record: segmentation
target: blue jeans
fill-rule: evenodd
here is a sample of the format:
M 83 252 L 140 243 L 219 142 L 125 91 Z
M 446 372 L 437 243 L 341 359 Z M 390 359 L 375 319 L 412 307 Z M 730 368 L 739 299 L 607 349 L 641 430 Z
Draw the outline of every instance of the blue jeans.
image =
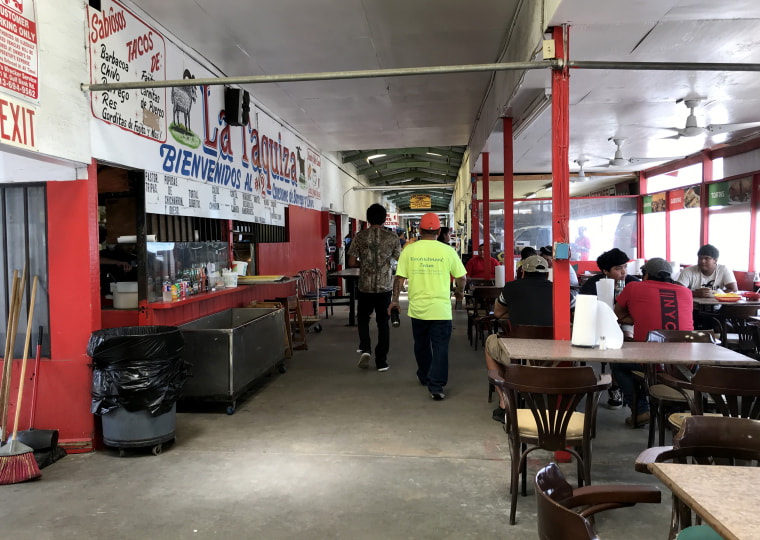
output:
M 360 342 L 359 347 L 362 352 L 371 352 L 371 341 L 369 327 L 370 316 L 374 310 L 378 332 L 378 341 L 375 351 L 375 360 L 377 368 L 381 368 L 387 366 L 387 356 L 389 349 L 389 321 L 388 308 L 390 304 L 392 291 L 377 293 L 365 293 L 358 290 L 358 309 L 357 318 L 359 337 Z
M 443 387 L 447 384 L 448 374 L 448 351 L 452 328 L 452 320 L 424 320 L 411 318 L 414 343 L 414 350 L 416 361 L 418 366 L 417 375 L 420 381 L 427 386 L 431 393 L 439 393 L 443 391 Z
M 621 390 L 623 394 L 623 404 L 632 408 L 634 388 L 636 382 L 630 371 L 641 371 L 644 369 L 641 364 L 633 363 L 610 363 L 612 374 Z M 636 415 L 649 411 L 649 405 L 646 395 L 641 395 L 638 401 Z

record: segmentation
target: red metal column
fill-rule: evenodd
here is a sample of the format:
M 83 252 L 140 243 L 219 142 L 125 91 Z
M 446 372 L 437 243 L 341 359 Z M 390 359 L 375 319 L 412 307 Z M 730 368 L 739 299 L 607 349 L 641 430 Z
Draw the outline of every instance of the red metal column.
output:
M 709 221 L 708 198 L 707 184 L 713 180 L 713 166 L 712 159 L 708 151 L 703 151 L 702 170 L 702 178 L 700 202 L 700 210 L 701 214 L 700 225 L 700 245 L 708 244 L 709 235 Z
M 647 176 L 643 174 L 639 173 L 639 195 L 637 199 L 637 253 L 634 258 L 645 259 L 644 242 L 643 209 L 643 198 L 647 191 Z
M 504 194 L 503 206 L 504 228 L 504 265 L 507 267 L 505 273 L 505 281 L 512 281 L 514 278 L 514 258 L 513 254 L 514 250 L 514 233 L 513 229 L 514 225 L 513 210 L 513 190 L 514 176 L 513 171 L 513 157 L 512 118 L 505 118 L 503 119 L 503 148 L 504 160 L 503 169 L 504 173 L 503 182 L 504 186 L 503 190 Z
M 760 203 L 760 193 L 757 192 L 760 188 L 760 174 L 753 174 L 752 189 L 750 205 L 751 211 L 749 256 L 748 272 L 754 272 L 759 270 L 755 264 L 756 245 L 757 237 L 756 233 L 758 206 Z
M 492 279 L 490 264 L 490 219 L 490 181 L 489 170 L 490 164 L 488 151 L 482 154 L 483 182 L 483 233 L 484 253 L 483 255 L 485 262 L 483 278 L 487 280 Z
M 472 248 L 469 253 L 472 254 L 478 247 L 480 242 L 479 227 L 480 218 L 477 195 L 477 175 L 473 174 L 471 175 L 472 189 L 471 212 L 471 234 Z
M 552 69 L 552 167 L 553 185 L 552 194 L 553 242 L 569 244 L 569 81 L 568 68 Z M 567 340 L 571 339 L 570 311 L 569 260 L 555 260 L 553 266 L 553 276 L 554 338 L 558 340 Z M 567 34 L 567 27 L 553 27 L 552 32 L 557 58 L 566 58 L 565 41 Z

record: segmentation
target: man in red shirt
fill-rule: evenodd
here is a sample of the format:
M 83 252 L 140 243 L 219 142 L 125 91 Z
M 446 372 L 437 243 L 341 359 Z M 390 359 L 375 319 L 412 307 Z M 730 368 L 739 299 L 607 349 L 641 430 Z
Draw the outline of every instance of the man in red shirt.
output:
M 660 258 L 652 258 L 642 267 L 643 281 L 629 283 L 617 297 L 614 310 L 620 324 L 634 324 L 634 341 L 646 342 L 649 331 L 662 329 L 673 330 L 693 330 L 693 300 L 689 289 L 673 281 L 671 276 L 672 268 L 668 262 Z M 634 382 L 631 370 L 641 370 L 641 365 L 632 363 L 624 364 L 611 364 L 613 376 L 623 392 L 623 402 L 630 407 L 632 403 Z M 638 411 L 632 411 L 632 416 L 625 423 L 633 423 L 633 414 L 637 415 L 639 425 L 649 422 L 649 404 L 644 398 L 638 401 Z
M 467 263 L 465 268 L 466 268 L 468 279 L 484 279 L 486 264 L 486 255 L 484 251 L 484 244 L 480 244 L 479 247 L 478 256 L 471 258 Z M 495 277 L 494 267 L 499 266 L 499 261 L 489 255 L 488 258 L 491 266 L 490 279 L 494 279 Z

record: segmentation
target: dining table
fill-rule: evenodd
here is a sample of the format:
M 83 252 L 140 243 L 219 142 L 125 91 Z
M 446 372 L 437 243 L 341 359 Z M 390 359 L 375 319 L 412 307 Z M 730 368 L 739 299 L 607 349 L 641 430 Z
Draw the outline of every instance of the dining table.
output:
M 327 278 L 342 278 L 346 280 L 349 297 L 348 303 L 349 307 L 349 323 L 345 326 L 355 326 L 356 308 L 355 309 L 356 291 L 356 287 L 360 273 L 360 268 L 348 268 L 329 272 L 328 271 Z M 340 303 L 333 300 L 333 305 L 340 305 Z
M 670 491 L 722 537 L 727 540 L 749 540 L 758 538 L 760 527 L 760 514 L 757 510 L 760 500 L 756 487 L 760 482 L 760 468 L 756 467 L 684 464 L 671 463 L 649 463 L 648 468 Z
M 624 342 L 620 349 L 573 346 L 569 340 L 549 340 L 500 338 L 499 342 L 511 358 L 529 361 L 541 361 L 558 362 L 562 361 L 581 362 L 631 363 L 654 364 L 662 363 L 692 365 L 758 366 L 758 361 L 730 349 L 711 343 L 677 342 Z

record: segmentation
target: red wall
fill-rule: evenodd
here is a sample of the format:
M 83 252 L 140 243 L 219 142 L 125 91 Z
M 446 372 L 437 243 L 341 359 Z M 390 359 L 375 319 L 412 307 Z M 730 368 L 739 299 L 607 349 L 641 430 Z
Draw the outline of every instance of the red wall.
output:
M 317 268 L 325 273 L 325 250 L 321 212 L 297 207 L 292 206 L 288 207 L 288 223 L 290 234 L 289 242 L 281 243 L 257 244 L 257 267 L 259 275 L 296 275 L 299 270 Z

